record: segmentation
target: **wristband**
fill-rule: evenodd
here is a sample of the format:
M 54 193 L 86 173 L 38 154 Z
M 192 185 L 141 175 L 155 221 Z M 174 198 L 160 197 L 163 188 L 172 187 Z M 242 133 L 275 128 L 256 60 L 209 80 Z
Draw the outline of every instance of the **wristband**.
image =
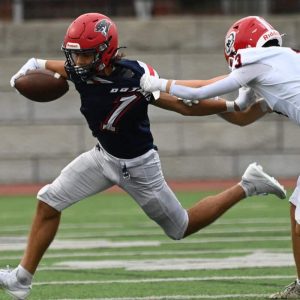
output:
M 160 78 L 159 80 L 160 80 L 161 85 L 159 89 L 160 91 L 165 92 L 166 92 L 167 88 L 167 85 L 168 81 L 169 80 L 165 79 Z
M 225 111 L 230 112 L 234 112 L 235 111 L 234 104 L 235 106 L 235 102 L 233 101 L 225 101 L 227 110 Z
M 41 59 L 36 59 L 37 64 L 39 67 L 39 69 L 46 69 L 46 64 L 47 60 Z
M 170 85 L 169 92 L 170 95 L 174 96 L 172 90 L 173 86 L 174 86 L 176 81 L 174 80 L 172 80 Z

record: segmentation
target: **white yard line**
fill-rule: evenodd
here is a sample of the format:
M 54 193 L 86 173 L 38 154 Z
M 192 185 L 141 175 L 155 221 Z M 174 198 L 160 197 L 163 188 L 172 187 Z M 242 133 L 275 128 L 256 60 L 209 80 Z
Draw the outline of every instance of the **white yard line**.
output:
M 149 283 L 172 282 L 180 282 L 203 281 L 230 281 L 253 280 L 260 280 L 289 279 L 293 279 L 296 277 L 293 275 L 266 275 L 264 276 L 223 276 L 201 277 L 189 277 L 167 278 L 154 278 L 142 279 L 134 280 L 136 279 L 126 280 L 96 280 L 74 281 L 53 281 L 37 282 L 33 284 L 34 286 L 51 285 L 84 285 L 103 284 L 101 285 L 108 284 L 136 284 Z
M 170 250 L 162 251 L 124 251 L 121 256 L 123 257 L 140 256 L 173 256 L 173 257 L 177 255 L 182 256 L 194 255 L 211 254 L 245 254 L 253 252 L 270 252 L 277 253 L 279 252 L 290 253 L 292 249 L 288 248 L 276 248 L 272 249 L 266 248 L 257 248 L 235 249 L 224 249 L 212 250 L 184 250 L 180 251 L 178 250 L 174 251 Z M 77 252 L 68 253 L 70 252 L 60 252 L 45 254 L 44 258 L 59 258 L 82 257 L 120 257 L 120 252 Z M 0 260 L 5 260 L 12 259 L 10 260 L 20 259 L 20 255 L 11 254 L 13 255 L 0 256 Z
M 130 230 L 108 230 L 102 231 L 89 230 L 82 232 L 71 232 L 60 230 L 57 235 L 57 239 L 85 238 L 105 238 L 128 237 L 134 237 L 157 236 L 164 236 L 163 231 L 159 228 L 150 228 L 146 229 Z M 248 233 L 262 233 L 285 232 L 288 234 L 290 229 L 288 225 L 282 226 L 258 227 L 254 226 L 244 228 L 230 227 L 219 228 L 213 227 L 207 228 L 201 231 L 201 236 L 216 234 L 223 234 Z M 0 237 L 0 241 L 5 242 L 6 240 L 10 240 L 15 237 L 4 236 Z M 14 230 L 1 230 L 0 228 L 0 233 L 7 232 L 17 232 Z M 27 236 L 20 236 L 19 234 L 18 239 L 26 240 Z M 13 234 L 16 235 L 17 233 Z
M 289 218 L 257 218 L 259 219 L 251 218 L 246 218 L 240 219 L 236 219 L 224 220 L 217 220 L 212 226 L 224 225 L 228 225 L 247 224 L 276 224 L 274 225 L 283 224 L 289 224 Z M 124 226 L 123 224 L 119 224 L 113 223 L 115 224 L 99 223 L 85 223 L 79 225 L 75 223 L 68 223 L 60 225 L 60 229 L 79 229 L 77 228 L 86 229 L 93 229 L 102 228 L 106 229 L 123 228 Z M 28 231 L 31 225 L 15 225 L 13 226 L 2 226 L 0 229 L 0 233 L 5 232 L 9 232 L 13 231 L 24 230 Z M 152 229 L 158 228 L 157 225 L 151 222 L 146 221 L 142 224 L 139 224 L 139 228 L 154 228 Z
M 99 239 L 89 239 L 79 240 L 81 239 L 71 240 L 55 239 L 53 243 L 50 245 L 50 249 L 54 249 L 59 250 L 67 249 L 71 250 L 78 249 L 91 249 L 96 248 L 100 249 L 111 248 L 120 248 L 143 247 L 158 247 L 162 245 L 167 245 L 176 243 L 185 244 L 197 244 L 220 243 L 234 243 L 247 242 L 247 243 L 271 241 L 290 241 L 290 236 L 274 237 L 270 236 L 250 237 L 231 237 L 203 238 L 199 235 L 186 240 L 175 241 L 171 240 L 166 240 L 160 241 L 156 240 L 144 241 L 140 240 L 130 241 L 114 241 Z M 16 237 L 0 237 L 0 251 L 9 251 L 24 250 L 26 245 L 26 237 L 14 236 Z
M 220 238 L 222 237 L 212 238 L 201 238 L 201 236 L 193 237 L 192 237 L 187 240 L 183 240 L 177 241 L 178 243 L 185 244 L 194 244 L 201 243 L 199 244 L 214 243 L 223 243 L 244 242 L 249 242 L 268 241 L 290 241 L 290 237 L 289 236 L 277 237 L 268 236 L 252 237 L 228 237 Z M 174 244 L 174 241 L 161 241 L 161 244 Z
M 205 270 L 251 268 L 258 267 L 275 267 L 292 266 L 295 264 L 291 253 L 282 253 L 260 252 L 255 251 L 246 255 L 240 256 L 231 256 L 223 258 L 180 258 L 148 259 L 130 260 L 126 259 L 82 261 L 72 260 L 57 262 L 52 266 L 60 268 L 60 267 L 80 270 L 85 269 L 91 270 L 92 269 L 101 269 L 124 268 L 125 270 L 134 271 L 184 270 Z
M 231 256 L 223 258 L 176 258 L 152 259 L 125 259 L 89 260 L 66 260 L 55 263 L 51 266 L 42 266 L 38 269 L 41 271 L 56 270 L 68 270 L 117 269 L 124 269 L 128 271 L 142 271 L 183 270 L 210 270 L 233 269 L 245 268 L 268 267 L 281 267 L 294 266 L 294 261 L 291 253 L 255 252 L 257 251 L 241 256 Z
M 221 295 L 173 295 L 157 296 L 135 297 L 130 297 L 104 298 L 71 298 L 55 299 L 58 300 L 179 300 L 200 299 L 233 299 L 238 298 L 236 299 L 247 298 L 264 298 L 268 296 L 270 296 L 266 294 L 225 294 Z
M 222 219 L 218 220 L 213 224 L 216 225 L 228 225 L 247 224 L 289 224 L 289 220 L 288 215 L 287 217 L 281 218 L 246 218 L 238 219 L 240 218 L 234 219 Z
M 147 230 L 130 230 L 118 231 L 92 232 L 79 232 L 75 233 L 61 232 L 58 233 L 58 238 L 97 238 L 102 237 L 100 238 L 106 237 L 104 238 L 113 237 L 136 237 L 145 236 L 162 235 L 163 237 L 163 232 L 159 229 L 152 229 L 151 231 Z M 205 229 L 201 232 L 201 236 L 205 235 L 218 234 L 239 233 L 243 232 L 244 233 L 258 233 L 281 232 L 285 232 L 289 233 L 290 228 L 287 223 L 287 226 L 267 227 L 248 227 L 243 229 L 235 227 L 229 227 L 221 229 L 213 228 Z
M 99 239 L 91 239 L 79 240 L 81 239 L 71 240 L 55 239 L 53 243 L 50 245 L 50 249 L 63 250 L 85 249 L 89 249 L 118 248 L 146 247 L 158 247 L 161 245 L 160 241 L 145 241 L 141 240 L 129 241 L 128 242 L 124 241 L 114 241 Z M 9 251 L 24 250 L 26 246 L 26 237 L 20 237 L 14 236 L 16 237 L 12 237 L 0 238 L 0 251 Z

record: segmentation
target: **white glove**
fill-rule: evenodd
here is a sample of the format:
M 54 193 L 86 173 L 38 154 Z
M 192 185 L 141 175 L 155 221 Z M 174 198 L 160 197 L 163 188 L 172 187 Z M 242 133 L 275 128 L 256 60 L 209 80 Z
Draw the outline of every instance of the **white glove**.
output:
M 166 87 L 168 80 L 164 79 L 161 79 L 144 73 L 140 80 L 140 86 L 144 91 L 149 92 L 161 91 L 164 92 L 166 91 Z
M 254 92 L 251 88 L 247 87 L 241 87 L 239 90 L 239 94 L 238 98 L 234 101 L 236 105 L 240 108 L 240 111 L 242 111 L 246 109 L 246 108 L 250 106 L 255 102 L 256 98 L 256 96 Z
M 199 100 L 192 100 L 179 98 L 177 99 L 181 101 L 187 106 L 192 107 L 194 105 L 199 103 Z
M 40 69 L 40 65 L 37 60 L 36 58 L 31 58 L 26 62 L 16 74 L 11 77 L 10 84 L 13 88 L 15 85 L 15 81 L 20 77 L 26 74 L 27 71 L 36 69 Z

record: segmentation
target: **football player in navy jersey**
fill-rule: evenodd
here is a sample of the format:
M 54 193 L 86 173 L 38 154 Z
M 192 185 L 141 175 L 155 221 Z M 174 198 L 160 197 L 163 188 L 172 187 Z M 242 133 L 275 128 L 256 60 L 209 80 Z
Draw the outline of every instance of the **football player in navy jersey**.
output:
M 201 200 L 188 210 L 184 209 L 166 183 L 162 171 L 159 156 L 151 135 L 148 113 L 149 103 L 165 108 L 171 109 L 168 103 L 176 103 L 173 109 L 184 114 L 186 106 L 176 98 L 166 94 L 143 92 L 140 87 L 140 79 L 143 74 L 158 76 L 152 67 L 140 61 L 123 59 L 118 53 L 118 37 L 116 25 L 108 17 L 98 13 L 89 13 L 80 16 L 72 22 L 67 31 L 62 47 L 66 57 L 66 61 L 45 60 L 32 58 L 11 78 L 12 87 L 16 79 L 31 69 L 45 68 L 57 72 L 74 83 L 81 98 L 81 112 L 85 117 L 94 137 L 98 140 L 96 147 L 82 154 L 69 164 L 52 183 L 45 186 L 37 193 L 38 204 L 24 255 L 18 267 L 12 270 L 0 270 L 0 286 L 15 299 L 26 299 L 30 293 L 32 278 L 42 257 L 54 238 L 59 225 L 61 213 L 66 208 L 87 197 L 117 185 L 131 195 L 147 216 L 157 223 L 171 239 L 179 240 L 197 231 L 213 222 L 231 207 L 245 197 L 260 194 L 274 194 L 280 198 L 285 198 L 286 192 L 278 182 L 263 171 L 261 167 L 255 163 L 249 165 L 239 183 L 216 195 Z M 217 104 L 219 112 L 226 111 L 226 102 L 220 99 Z M 206 112 L 210 112 L 209 106 Z

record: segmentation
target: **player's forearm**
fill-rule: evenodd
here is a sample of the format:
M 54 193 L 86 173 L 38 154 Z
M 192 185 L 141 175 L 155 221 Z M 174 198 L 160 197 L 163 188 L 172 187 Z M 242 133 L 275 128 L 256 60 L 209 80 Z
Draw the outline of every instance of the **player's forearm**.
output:
M 240 84 L 232 77 L 228 76 L 228 77 L 222 79 L 206 86 L 198 88 L 193 88 L 185 86 L 180 85 L 173 81 L 170 86 L 170 80 L 166 87 L 167 92 L 168 92 L 172 95 L 182 98 L 187 99 L 197 99 L 199 100 L 211 98 L 231 92 L 240 88 Z
M 224 78 L 228 76 L 227 75 L 223 75 L 221 76 L 216 77 L 206 80 L 176 80 L 176 84 L 195 88 L 205 86 L 211 84 Z
M 65 78 L 67 78 L 67 74 L 64 67 L 65 63 L 63 60 L 47 60 L 46 63 L 46 69 L 48 69 L 54 72 L 58 73 Z
M 217 114 L 228 112 L 239 111 L 239 107 L 236 105 L 234 101 L 228 101 L 224 99 L 220 98 L 218 100 L 214 99 L 205 99 L 201 100 L 198 104 L 194 104 L 190 107 L 189 115 L 192 116 L 204 116 L 208 115 Z
M 178 98 L 165 93 L 161 93 L 160 96 L 160 98 L 152 103 L 154 105 L 163 109 L 169 110 L 172 111 L 185 115 L 189 115 L 191 108 L 185 105 L 182 101 L 178 100 Z
M 184 102 L 176 98 L 162 92 L 160 99 L 159 99 L 153 103 L 154 105 L 164 109 L 174 111 L 183 115 L 190 116 L 203 116 L 222 113 L 228 111 L 227 101 L 223 99 L 219 99 L 218 101 L 211 99 L 206 99 L 201 101 L 197 104 L 193 104 L 192 106 L 188 106 L 183 103 Z
M 254 104 L 246 110 L 244 111 L 227 112 L 219 114 L 220 117 L 233 124 L 241 126 L 246 126 L 254 122 L 265 115 L 268 111 L 262 109 L 262 106 L 260 102 L 257 102 Z

